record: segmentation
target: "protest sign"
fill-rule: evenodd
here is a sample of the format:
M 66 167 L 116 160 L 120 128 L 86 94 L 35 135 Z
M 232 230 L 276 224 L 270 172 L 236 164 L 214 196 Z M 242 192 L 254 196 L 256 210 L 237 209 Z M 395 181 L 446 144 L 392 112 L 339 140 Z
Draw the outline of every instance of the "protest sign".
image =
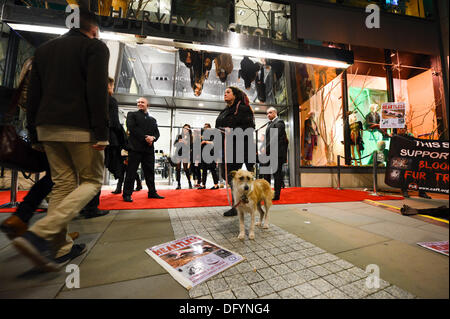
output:
M 385 184 L 402 189 L 419 190 L 427 192 L 433 192 L 449 194 L 449 165 L 448 161 L 449 155 L 449 141 L 423 140 L 410 137 L 397 136 L 393 136 L 391 140 L 387 167 L 385 177 Z

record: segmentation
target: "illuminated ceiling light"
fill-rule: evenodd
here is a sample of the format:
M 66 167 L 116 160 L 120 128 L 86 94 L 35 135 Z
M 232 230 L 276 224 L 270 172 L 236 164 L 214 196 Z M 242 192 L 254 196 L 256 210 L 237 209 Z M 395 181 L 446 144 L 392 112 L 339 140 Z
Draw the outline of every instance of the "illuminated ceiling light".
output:
M 12 29 L 20 31 L 36 32 L 48 34 L 56 34 L 61 35 L 69 31 L 68 30 L 67 28 L 58 27 L 54 27 L 40 26 L 35 25 L 19 24 L 10 23 L 8 24 Z
M 261 50 L 249 49 L 244 49 L 227 47 L 223 47 L 211 45 L 205 45 L 197 44 L 193 46 L 196 49 L 203 50 L 211 52 L 228 53 L 228 54 L 246 56 L 258 58 L 262 58 L 294 62 L 308 64 L 319 65 L 337 68 L 347 68 L 351 66 L 351 65 L 345 62 L 335 60 L 325 59 L 303 56 L 298 56 L 279 54 Z
M 199 103 L 198 106 L 203 107 L 205 105 L 203 103 Z
M 253 49 L 243 49 L 238 47 L 239 36 L 235 33 L 235 37 L 230 47 L 179 42 L 173 39 L 152 37 L 148 36 L 143 41 L 144 45 L 159 45 L 180 48 L 209 51 L 207 52 L 227 53 L 236 56 L 244 56 L 269 59 L 300 63 L 325 66 L 336 68 L 349 68 L 351 65 L 345 62 L 336 60 L 316 58 L 305 56 L 299 56 L 279 54 L 266 51 Z M 67 28 L 59 27 L 52 27 L 33 25 L 9 23 L 9 25 L 13 30 L 55 34 L 63 34 L 69 31 Z M 132 44 L 136 44 L 136 39 L 134 35 L 130 34 L 107 32 L 100 32 L 99 37 L 103 40 L 112 40 Z
M 9 26 L 13 29 L 19 31 L 37 32 L 39 33 L 52 34 L 61 35 L 67 33 L 69 29 L 62 27 L 52 27 L 35 25 L 21 24 L 9 23 Z M 110 32 L 99 32 L 99 38 L 105 40 L 111 40 L 127 42 L 130 40 L 130 36 L 125 34 L 121 34 Z

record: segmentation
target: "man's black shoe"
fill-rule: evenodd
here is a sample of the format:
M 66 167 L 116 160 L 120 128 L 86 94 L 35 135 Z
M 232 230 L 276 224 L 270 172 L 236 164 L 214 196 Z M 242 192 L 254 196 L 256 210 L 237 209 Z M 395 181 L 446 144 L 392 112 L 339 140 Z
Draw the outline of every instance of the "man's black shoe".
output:
M 86 218 L 84 219 L 87 219 L 99 217 L 107 215 L 111 211 L 107 210 L 98 210 L 98 209 L 94 211 L 85 211 L 80 214 Z
M 133 201 L 130 195 L 123 195 L 123 200 L 126 202 L 133 202 Z
M 142 190 L 142 185 L 138 185 L 135 190 L 135 191 L 139 191 Z
M 280 200 L 280 195 L 275 195 L 272 200 Z
M 73 244 L 71 251 L 67 254 L 54 259 L 56 260 L 55 261 L 59 267 L 61 267 L 67 264 L 73 259 L 74 259 L 82 254 L 87 250 L 85 244 Z
M 123 192 L 119 189 L 117 189 L 111 192 L 113 194 L 120 194 Z
M 228 217 L 233 216 L 237 216 L 237 212 L 236 208 L 232 208 L 230 209 L 223 214 L 223 216 Z
M 165 198 L 161 196 L 156 193 L 152 194 L 148 194 L 148 198 L 163 199 Z
M 44 271 L 57 271 L 60 269 L 55 261 L 53 253 L 50 247 L 50 243 L 46 240 L 29 231 L 28 231 L 23 234 L 25 235 L 16 238 L 12 242 L 16 249 L 22 254 L 28 258 L 40 269 Z

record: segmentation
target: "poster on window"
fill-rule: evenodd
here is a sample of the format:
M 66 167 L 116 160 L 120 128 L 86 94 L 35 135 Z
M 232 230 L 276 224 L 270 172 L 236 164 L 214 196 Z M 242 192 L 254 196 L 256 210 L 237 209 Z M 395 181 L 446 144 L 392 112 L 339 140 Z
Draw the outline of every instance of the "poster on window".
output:
M 405 128 L 405 102 L 388 102 L 382 104 L 381 111 L 381 117 L 380 128 Z
M 164 268 L 182 285 L 188 290 L 215 275 L 243 261 L 244 257 L 220 246 L 197 235 L 191 235 L 146 249 L 146 253 L 150 255 L 157 262 Z
M 418 191 L 432 192 L 449 194 L 449 166 L 448 162 L 449 156 L 449 141 L 427 140 L 423 140 L 410 137 L 406 137 L 394 135 L 391 140 L 387 167 L 385 175 L 385 183 L 393 187 Z

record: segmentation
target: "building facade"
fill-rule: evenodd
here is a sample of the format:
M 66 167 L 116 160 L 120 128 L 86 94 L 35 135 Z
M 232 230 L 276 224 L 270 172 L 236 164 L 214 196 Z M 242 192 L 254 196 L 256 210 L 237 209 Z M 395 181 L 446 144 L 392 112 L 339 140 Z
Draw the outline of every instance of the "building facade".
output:
M 394 129 L 375 129 L 368 124 L 371 111 L 381 114 L 382 104 L 390 102 L 403 102 L 405 111 L 402 118 L 409 132 L 420 139 L 448 139 L 448 5 L 446 1 L 413 0 L 409 1 L 395 0 L 376 1 L 340 0 L 319 1 L 205 0 L 191 1 L 169 0 L 134 1 L 108 0 L 83 3 L 99 14 L 103 38 L 111 50 L 110 75 L 116 79 L 116 94 L 124 120 L 128 111 L 134 109 L 137 96 L 149 97 L 152 115 L 156 117 L 162 132 L 157 151 L 170 155 L 175 138 L 185 123 L 199 130 L 205 122 L 214 125 L 217 114 L 224 108 L 223 95 L 227 86 L 237 86 L 248 94 L 255 113 L 257 129 L 266 124 L 265 112 L 270 105 L 276 107 L 287 126 L 289 141 L 289 155 L 285 170 L 285 183 L 291 186 L 337 186 L 336 173 L 338 162 L 342 167 L 344 187 L 368 187 L 371 183 L 370 155 L 382 144 L 389 148 L 389 135 L 395 133 Z M 33 54 L 33 47 L 58 34 L 59 30 L 26 29 L 23 25 L 65 27 L 67 1 L 53 0 L 45 4 L 5 0 L 2 7 L 2 86 L 17 86 L 17 76 L 24 61 Z M 315 139 L 311 145 L 310 126 L 312 113 Z M 186 53 L 195 52 L 192 57 L 198 64 L 186 61 Z M 262 128 L 257 134 L 257 140 L 262 141 Z M 361 138 L 355 143 L 355 133 Z

